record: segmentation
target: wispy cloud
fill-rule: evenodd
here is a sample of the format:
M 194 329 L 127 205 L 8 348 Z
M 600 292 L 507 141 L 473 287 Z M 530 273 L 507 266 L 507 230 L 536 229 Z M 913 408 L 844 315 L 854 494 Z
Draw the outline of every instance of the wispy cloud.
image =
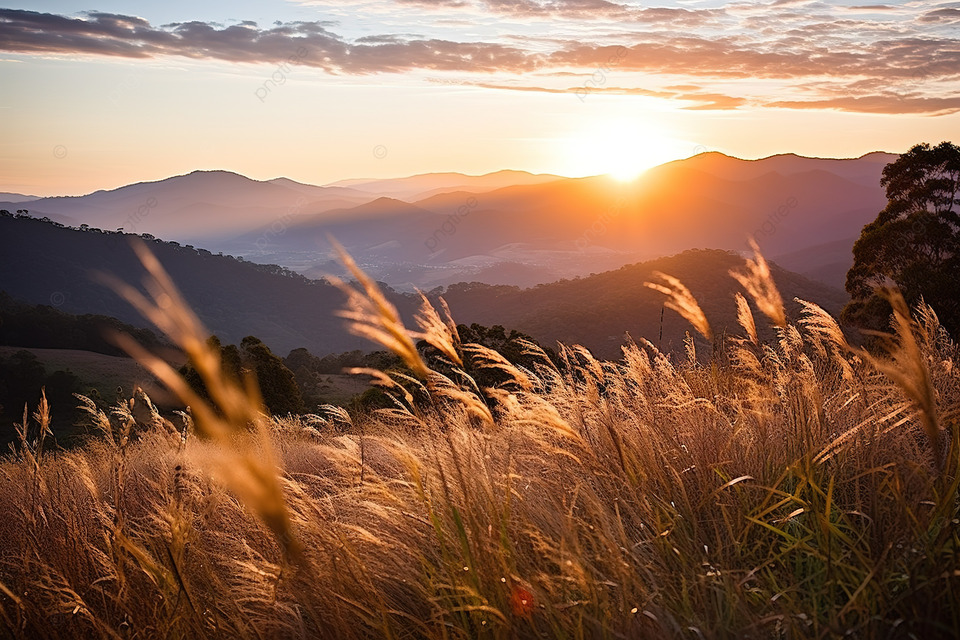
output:
M 748 103 L 746 98 L 734 97 L 716 93 L 692 92 L 669 90 L 656 90 L 637 87 L 582 87 L 552 88 L 533 85 L 503 84 L 480 82 L 462 81 L 456 84 L 493 89 L 530 92 L 584 94 L 629 95 L 677 100 L 689 103 L 680 108 L 695 110 L 724 110 L 735 109 Z
M 831 109 L 850 112 L 894 114 L 915 114 L 944 115 L 960 112 L 960 95 L 952 97 L 908 97 L 877 95 L 853 96 L 804 101 L 785 101 L 769 103 L 765 106 L 795 109 Z

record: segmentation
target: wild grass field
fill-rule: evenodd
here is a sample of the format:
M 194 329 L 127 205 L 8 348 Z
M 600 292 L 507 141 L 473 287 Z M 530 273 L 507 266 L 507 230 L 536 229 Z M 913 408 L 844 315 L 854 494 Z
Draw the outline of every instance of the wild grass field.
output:
M 603 363 L 577 346 L 561 348 L 559 365 L 529 344 L 538 366 L 522 369 L 480 345 L 461 344 L 449 318 L 425 301 L 415 331 L 406 330 L 374 284 L 355 268 L 346 318 L 353 328 L 403 357 L 405 371 L 365 372 L 395 398 L 394 408 L 353 415 L 330 408 L 323 415 L 268 418 L 260 411 L 255 386 L 223 376 L 204 332 L 150 256 L 143 255 L 151 274 L 146 296 L 127 286 L 124 294 L 182 348 L 205 380 L 211 401 L 202 400 L 164 363 L 129 343 L 127 347 L 192 410 L 193 427 L 179 430 L 136 403 L 88 410 L 103 434 L 75 451 L 43 451 L 45 408 L 41 405 L 15 453 L 0 463 L 1 609 L 7 637 L 32 638 L 948 638 L 960 634 L 960 547 L 957 491 L 960 474 L 958 350 L 927 307 L 910 310 L 893 292 L 893 336 L 878 341 L 886 350 L 867 352 L 850 346 L 831 317 L 811 303 L 799 318 L 788 319 L 762 258 L 749 261 L 739 277 L 750 300 L 738 297 L 743 336 L 716 336 L 683 284 L 665 277 L 652 286 L 714 346 L 707 354 L 691 340 L 686 357 L 666 356 L 645 340 L 625 347 L 621 361 Z M 756 324 L 775 324 L 778 339 L 766 345 L 756 340 Z M 501 381 L 487 389 L 475 383 L 483 372 Z M 414 344 L 419 338 L 431 344 L 430 358 Z

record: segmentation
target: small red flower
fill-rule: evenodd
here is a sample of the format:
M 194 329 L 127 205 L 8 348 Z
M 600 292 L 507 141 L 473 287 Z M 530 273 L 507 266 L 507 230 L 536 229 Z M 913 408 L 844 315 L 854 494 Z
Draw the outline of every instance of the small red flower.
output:
M 516 585 L 511 589 L 510 600 L 510 604 L 513 614 L 519 617 L 528 617 L 532 614 L 535 604 L 534 594 L 522 586 Z

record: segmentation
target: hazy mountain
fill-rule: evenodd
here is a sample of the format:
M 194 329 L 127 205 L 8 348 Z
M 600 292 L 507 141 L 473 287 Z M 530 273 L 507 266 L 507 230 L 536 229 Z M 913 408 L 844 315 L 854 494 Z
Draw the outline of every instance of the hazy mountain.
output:
M 707 152 L 679 162 L 696 169 L 720 177 L 730 179 L 751 179 L 772 171 L 785 175 L 815 170 L 825 171 L 839 176 L 850 181 L 869 187 L 878 187 L 883 167 L 896 159 L 898 155 L 882 152 L 873 152 L 854 159 L 814 158 L 805 157 L 794 154 L 780 154 L 757 160 L 744 160 L 732 157 L 716 152 Z
M 847 273 L 853 265 L 852 248 L 858 237 L 852 237 L 813 246 L 797 251 L 771 257 L 782 266 L 810 278 L 830 285 L 839 289 L 844 289 Z
M 34 305 L 16 301 L 4 291 L 0 290 L 0 346 L 79 350 L 114 356 L 125 356 L 125 352 L 109 340 L 108 333 L 119 331 L 132 336 L 141 344 L 150 348 L 171 345 L 159 339 L 153 331 L 122 323 L 114 318 L 95 314 L 74 315 L 62 311 L 49 303 Z
M 462 190 L 441 193 L 409 203 L 391 198 L 294 220 L 285 234 L 272 235 L 261 229 L 224 245 L 230 252 L 289 265 L 311 275 L 330 267 L 326 238 L 329 233 L 348 247 L 377 278 L 399 285 L 427 288 L 463 280 L 480 280 L 499 271 L 501 283 L 530 284 L 533 277 L 542 282 L 607 270 L 626 264 L 699 247 L 744 250 L 748 236 L 755 236 L 767 256 L 793 255 L 793 267 L 835 285 L 842 259 L 820 254 L 816 247 L 843 241 L 848 254 L 865 223 L 872 221 L 887 202 L 879 183 L 882 168 L 892 156 L 877 153 L 850 160 L 815 159 L 789 155 L 748 162 L 712 152 L 652 169 L 633 182 L 621 183 L 604 176 L 505 187 L 482 193 Z M 514 271 L 516 280 L 503 280 Z
M 389 179 L 353 179 L 334 182 L 327 186 L 349 187 L 364 192 L 403 200 L 414 201 L 444 192 L 453 191 L 469 191 L 475 193 L 480 193 L 508 186 L 545 183 L 565 179 L 561 176 L 549 174 L 534 174 L 524 171 L 502 170 L 484 175 L 474 176 L 454 172 L 422 174 L 403 178 Z
M 0 192 L 0 204 L 20 204 L 37 200 L 39 196 L 26 195 L 17 193 L 7 192 Z
M 82 224 L 109 230 L 121 228 L 128 232 L 145 233 L 188 242 L 212 238 L 232 237 L 251 229 L 286 221 L 304 212 L 353 206 L 372 199 L 369 195 L 343 187 L 321 187 L 306 185 L 289 180 L 256 181 L 228 171 L 195 171 L 188 174 L 151 182 L 143 182 L 81 196 L 39 198 L 30 202 L 28 208 L 34 217 L 44 216 L 75 226 Z
M 745 246 L 745 237 L 753 233 L 766 251 L 781 253 L 831 240 L 859 235 L 860 230 L 885 204 L 877 168 L 876 187 L 863 186 L 839 175 L 819 168 L 785 173 L 770 171 L 755 176 L 756 164 L 742 178 L 723 177 L 697 167 L 696 158 L 655 167 L 631 183 L 623 184 L 604 177 L 567 180 L 541 185 L 511 187 L 476 196 L 477 208 L 460 226 L 471 233 L 457 233 L 440 249 L 448 254 L 471 255 L 488 246 L 519 242 L 555 247 L 600 248 L 664 255 L 694 247 L 739 249 Z M 469 200 L 469 194 L 449 193 L 415 202 L 421 208 L 449 214 Z M 481 217 L 480 229 L 466 226 Z
M 385 180 L 347 180 L 321 187 L 282 178 L 259 182 L 227 171 L 203 171 L 76 197 L 45 198 L 0 206 L 12 210 L 27 207 L 35 217 L 45 216 L 62 223 L 144 233 L 242 256 L 257 263 L 278 263 L 313 277 L 337 271 L 327 238 L 330 234 L 347 247 L 373 276 L 407 290 L 442 286 L 466 280 L 529 285 L 609 270 L 627 264 L 699 247 L 743 250 L 748 236 L 755 236 L 768 257 L 789 256 L 791 268 L 833 285 L 840 284 L 852 241 L 886 203 L 879 181 L 883 167 L 896 156 L 877 152 L 854 159 L 803 158 L 789 153 L 758 160 L 743 160 L 712 152 L 659 166 L 624 184 L 604 176 L 574 179 L 504 170 L 480 177 L 445 172 Z

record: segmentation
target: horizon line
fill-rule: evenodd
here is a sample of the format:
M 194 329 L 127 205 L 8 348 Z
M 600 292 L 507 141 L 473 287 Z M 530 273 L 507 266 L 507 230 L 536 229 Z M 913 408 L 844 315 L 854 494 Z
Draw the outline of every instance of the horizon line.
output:
M 146 179 L 110 187 L 101 188 L 77 194 L 59 194 L 43 195 L 27 194 L 0 188 L 0 193 L 31 198 L 38 200 L 53 198 L 78 198 L 101 193 L 106 193 L 132 186 L 157 183 L 198 173 L 229 173 L 255 182 L 264 183 L 286 180 L 307 186 L 325 188 L 331 187 L 350 189 L 350 185 L 339 184 L 346 182 L 370 182 L 400 180 L 443 174 L 456 174 L 468 178 L 480 178 L 504 172 L 522 173 L 534 176 L 554 176 L 560 179 L 580 179 L 612 176 L 608 173 L 576 175 L 567 175 L 550 172 L 538 172 L 525 169 L 503 168 L 483 173 L 472 174 L 454 170 L 434 171 L 387 177 L 350 177 L 322 183 L 303 182 L 283 175 L 262 179 L 252 177 L 238 171 L 224 168 L 206 169 L 197 168 L 183 173 L 177 173 L 154 179 Z M 732 159 L 747 162 L 757 162 L 779 157 L 792 156 L 802 159 L 815 160 L 858 160 L 867 156 L 879 154 L 890 155 L 900 155 L 894 152 L 879 150 L 870 151 L 854 157 L 805 156 L 794 152 L 783 152 L 755 158 L 744 158 L 717 150 L 706 150 L 701 152 L 667 161 L 650 167 L 636 177 L 657 168 L 707 155 L 719 155 Z M 8 202 L 8 204 L 27 204 L 28 200 L 23 203 Z

